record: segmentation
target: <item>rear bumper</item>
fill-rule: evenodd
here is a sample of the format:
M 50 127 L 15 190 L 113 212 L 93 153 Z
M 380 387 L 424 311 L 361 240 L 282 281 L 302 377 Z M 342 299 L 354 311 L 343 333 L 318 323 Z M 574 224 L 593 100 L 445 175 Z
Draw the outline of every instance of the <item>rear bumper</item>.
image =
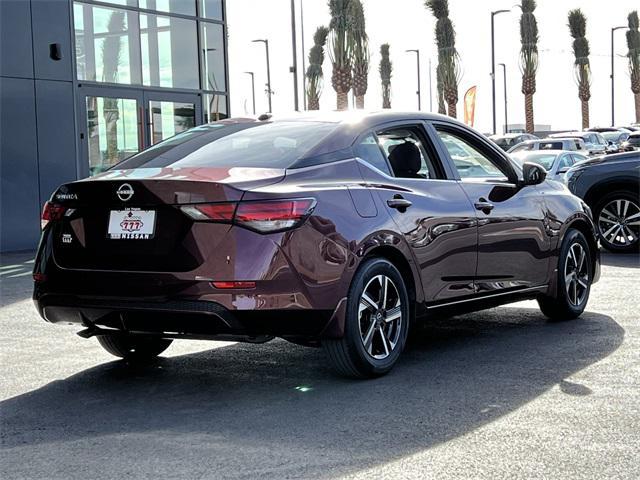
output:
M 34 302 L 41 316 L 48 322 L 55 323 L 75 324 L 91 329 L 106 329 L 138 334 L 150 334 L 176 338 L 214 338 L 222 336 L 243 336 L 254 337 L 264 335 L 318 338 L 326 332 L 329 325 L 337 318 L 336 311 L 308 309 L 244 310 L 231 310 L 216 302 L 186 299 L 158 301 L 142 301 L 123 298 L 92 298 L 67 295 L 44 294 L 34 296 Z

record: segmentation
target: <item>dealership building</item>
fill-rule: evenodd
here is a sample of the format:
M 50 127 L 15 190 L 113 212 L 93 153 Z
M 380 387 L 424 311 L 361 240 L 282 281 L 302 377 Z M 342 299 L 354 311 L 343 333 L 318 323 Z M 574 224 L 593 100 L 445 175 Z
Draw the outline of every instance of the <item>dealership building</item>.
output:
M 229 112 L 225 0 L 0 0 L 0 251 L 35 249 L 39 236 L 41 207 L 58 185 L 98 173 L 140 150 L 193 126 L 227 117 Z

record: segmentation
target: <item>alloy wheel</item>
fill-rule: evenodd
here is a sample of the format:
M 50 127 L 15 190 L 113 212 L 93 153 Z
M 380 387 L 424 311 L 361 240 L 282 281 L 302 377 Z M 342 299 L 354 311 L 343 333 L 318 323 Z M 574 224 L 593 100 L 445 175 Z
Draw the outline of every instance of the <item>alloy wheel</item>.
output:
M 361 339 L 366 352 L 372 357 L 379 360 L 387 358 L 394 350 L 400 338 L 403 326 L 402 305 L 398 289 L 393 281 L 385 275 L 377 275 L 367 283 L 360 298 L 358 314 Z
M 589 261 L 587 257 L 587 253 L 584 248 L 580 243 L 573 243 L 569 248 L 565 261 L 564 273 L 565 277 L 565 287 L 568 300 L 570 304 L 577 307 L 583 303 L 587 295 L 589 287 Z
M 618 247 L 627 247 L 637 242 L 640 235 L 640 208 L 637 204 L 630 200 L 622 198 L 614 200 L 606 204 L 600 212 L 598 220 L 598 226 L 599 232 L 604 241 L 613 246 Z

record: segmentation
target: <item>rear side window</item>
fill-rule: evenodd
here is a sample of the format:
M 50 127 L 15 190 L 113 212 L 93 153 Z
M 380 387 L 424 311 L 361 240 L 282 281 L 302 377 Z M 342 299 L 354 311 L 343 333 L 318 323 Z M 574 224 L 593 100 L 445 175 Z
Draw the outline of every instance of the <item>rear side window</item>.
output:
M 334 123 L 320 122 L 277 122 L 275 123 L 255 123 L 224 125 L 214 124 L 186 131 L 134 156 L 114 167 L 121 169 L 129 168 L 192 167 L 249 167 L 287 168 L 316 146 L 338 126 Z M 193 130 L 201 130 L 194 134 Z
M 388 175 L 392 175 L 387 162 L 374 135 L 370 134 L 354 147 L 355 154 L 364 161 Z
M 561 142 L 541 142 L 539 148 L 541 150 L 562 150 L 563 148 L 563 142 L 559 141 Z

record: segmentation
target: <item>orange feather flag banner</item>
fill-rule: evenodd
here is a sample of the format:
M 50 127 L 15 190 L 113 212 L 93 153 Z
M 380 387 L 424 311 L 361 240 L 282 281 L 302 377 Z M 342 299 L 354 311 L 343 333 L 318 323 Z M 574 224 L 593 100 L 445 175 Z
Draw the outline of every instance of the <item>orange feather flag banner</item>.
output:
M 464 96 L 464 123 L 472 127 L 474 126 L 475 111 L 476 99 L 476 93 L 477 87 L 473 86 L 468 89 Z

